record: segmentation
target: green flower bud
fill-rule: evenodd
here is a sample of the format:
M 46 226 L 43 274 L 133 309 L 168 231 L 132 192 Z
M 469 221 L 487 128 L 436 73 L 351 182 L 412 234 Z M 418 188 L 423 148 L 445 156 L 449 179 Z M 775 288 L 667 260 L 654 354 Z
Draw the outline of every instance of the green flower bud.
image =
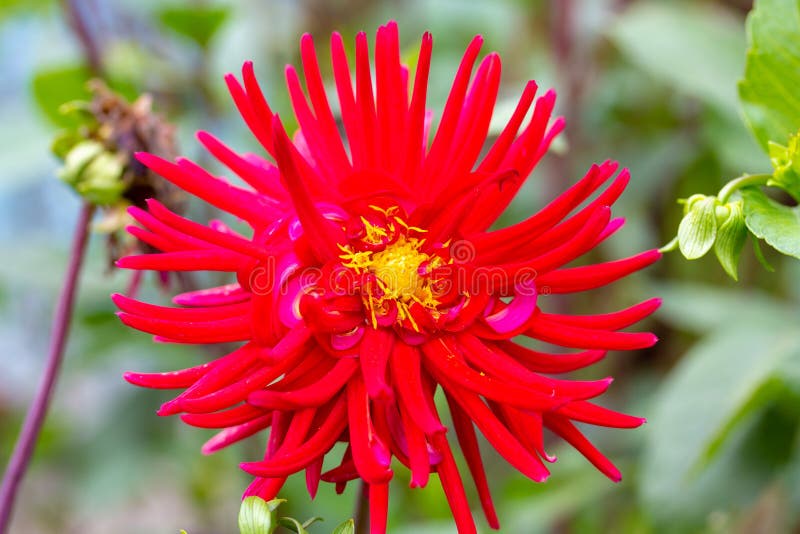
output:
M 727 216 L 723 219 L 719 219 L 719 211 L 717 220 L 718 226 L 716 240 L 714 244 L 714 251 L 722 267 L 734 280 L 738 280 L 738 263 L 748 232 L 746 227 L 742 201 L 738 200 L 727 204 Z
M 790 137 L 787 146 L 783 146 L 777 143 L 770 141 L 768 144 L 768 151 L 774 170 L 773 177 L 768 183 L 768 185 L 778 186 L 784 189 L 798 201 L 800 202 L 800 131 Z
M 678 227 L 678 242 L 681 253 L 688 259 L 696 259 L 701 257 L 709 251 L 714 243 L 717 231 L 717 209 L 719 202 L 717 198 L 698 194 L 690 197 L 686 201 L 684 209 L 685 214 Z
M 117 203 L 128 185 L 122 179 L 125 168 L 125 162 L 122 156 L 107 151 L 102 143 L 90 140 L 78 143 L 66 154 L 64 166 L 58 171 L 59 178 L 70 185 L 83 197 L 94 204 L 101 205 L 109 205 Z

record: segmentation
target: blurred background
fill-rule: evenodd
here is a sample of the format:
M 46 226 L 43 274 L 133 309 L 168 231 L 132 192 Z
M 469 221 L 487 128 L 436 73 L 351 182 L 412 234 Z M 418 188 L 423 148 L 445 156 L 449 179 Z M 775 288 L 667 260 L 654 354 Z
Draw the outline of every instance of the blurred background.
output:
M 545 0 L 307 0 L 303 1 L 3 0 L 0 4 L 0 403 L 0 464 L 5 464 L 43 367 L 53 307 L 80 201 L 55 175 L 59 163 L 48 147 L 64 121 L 55 111 L 62 102 L 85 96 L 84 82 L 99 73 L 128 98 L 146 91 L 154 96 L 154 108 L 177 126 L 179 151 L 205 162 L 192 135 L 197 128 L 209 130 L 240 150 L 258 150 L 225 92 L 222 76 L 251 58 L 272 106 L 285 118 L 291 115 L 282 74 L 285 63 L 298 63 L 298 41 L 303 31 L 314 34 L 325 72 L 329 32 L 339 30 L 348 44 L 362 28 L 370 35 L 389 18 L 399 21 L 404 54 L 413 60 L 422 31 L 432 30 L 435 44 L 428 105 L 440 111 L 463 49 L 476 32 L 485 35 L 485 51 L 498 50 L 503 60 L 503 81 L 496 111 L 498 132 L 528 78 L 559 91 L 558 111 L 568 119 L 566 134 L 540 165 L 503 222 L 520 220 L 579 178 L 591 163 L 614 158 L 632 170 L 633 180 L 614 213 L 628 218 L 626 228 L 591 258 L 606 260 L 661 246 L 673 237 L 683 210 L 675 201 L 696 192 L 713 193 L 735 175 L 768 171 L 769 163 L 741 121 L 735 87 L 744 67 L 746 0 L 683 1 Z M 613 485 L 573 450 L 554 441 L 549 447 L 560 457 L 547 484 L 536 485 L 515 472 L 487 447 L 485 457 L 504 532 L 785 532 L 797 529 L 800 506 L 800 350 L 796 341 L 800 316 L 800 263 L 765 251 L 776 273 L 764 271 L 747 245 L 742 258 L 739 284 L 729 280 L 712 256 L 688 263 L 674 252 L 648 271 L 561 305 L 576 313 L 613 311 L 652 296 L 663 296 L 665 304 L 648 325 L 662 340 L 654 349 L 639 353 L 614 353 L 581 377 L 617 377 L 603 403 L 649 419 L 637 430 L 590 429 L 591 438 L 623 469 L 624 481 Z M 92 238 L 65 364 L 56 397 L 18 503 L 12 533 L 233 533 L 245 476 L 236 468 L 240 460 L 257 458 L 264 436 L 209 457 L 200 456 L 199 447 L 212 434 L 153 414 L 170 393 L 139 390 L 121 380 L 124 370 L 155 371 L 189 367 L 209 356 L 200 349 L 159 344 L 118 324 L 108 294 L 126 289 L 128 275 L 108 268 L 107 237 L 98 232 Z M 406 474 L 397 474 L 392 490 L 390 532 L 454 533 L 444 495 L 434 479 L 425 491 L 408 491 Z M 326 484 L 311 503 L 300 478 L 286 485 L 284 513 L 300 518 L 324 517 L 313 532 L 327 532 L 353 513 L 354 487 L 340 497 Z M 162 304 L 170 297 L 146 278 L 141 298 Z M 197 201 L 188 208 L 200 219 L 213 215 Z

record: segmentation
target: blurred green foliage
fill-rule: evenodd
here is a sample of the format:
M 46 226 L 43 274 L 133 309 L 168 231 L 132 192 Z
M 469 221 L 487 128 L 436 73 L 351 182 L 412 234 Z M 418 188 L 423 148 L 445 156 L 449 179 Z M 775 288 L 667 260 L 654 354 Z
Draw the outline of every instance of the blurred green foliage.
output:
M 484 33 L 488 49 L 499 50 L 505 66 L 497 114 L 512 107 L 528 77 L 559 90 L 559 111 L 569 119 L 563 153 L 548 155 L 507 214 L 506 222 L 520 219 L 577 179 L 591 162 L 614 158 L 631 169 L 633 180 L 614 212 L 627 218 L 626 229 L 596 255 L 603 260 L 658 246 L 673 236 L 681 217 L 673 199 L 718 190 L 730 176 L 771 169 L 769 160 L 742 122 L 735 86 L 745 71 L 747 1 L 719 0 L 428 1 L 184 2 L 78 0 L 73 2 L 5 2 L 0 5 L 0 95 L 0 170 L 0 238 L 6 260 L 0 264 L 0 463 L 6 460 L 41 367 L 52 308 L 77 202 L 53 177 L 58 162 L 47 153 L 54 126 L 46 122 L 63 102 L 79 97 L 88 72 L 87 47 L 100 49 L 104 73 L 129 85 L 132 93 L 147 91 L 179 127 L 183 152 L 206 163 L 191 136 L 196 128 L 207 128 L 239 150 L 258 150 L 225 94 L 221 74 L 252 58 L 272 106 L 286 118 L 291 112 L 281 79 L 283 63 L 298 63 L 298 35 L 313 32 L 322 59 L 326 56 L 328 34 L 339 29 L 348 40 L 361 28 L 370 33 L 388 18 L 398 19 L 406 56 L 412 59 L 421 31 L 431 29 L 435 40 L 429 106 L 440 111 L 461 53 L 473 33 Z M 486 461 L 504 532 L 676 532 L 785 531 L 798 525 L 800 506 L 800 349 L 796 335 L 800 314 L 797 261 L 767 249 L 765 258 L 777 267 L 774 275 L 763 270 L 751 254 L 742 255 L 737 285 L 708 256 L 690 263 L 673 254 L 645 274 L 560 305 L 579 314 L 609 311 L 657 294 L 666 304 L 651 324 L 663 342 L 643 354 L 613 354 L 585 376 L 617 378 L 605 405 L 647 417 L 650 423 L 636 431 L 593 430 L 590 437 L 621 467 L 626 479 L 614 486 L 569 447 L 547 443 L 559 459 L 547 484 L 537 485 L 521 477 L 487 448 Z M 240 495 L 248 480 L 236 466 L 263 453 L 263 436 L 206 458 L 198 450 L 210 433 L 156 417 L 153 412 L 170 392 L 141 391 L 122 383 L 123 370 L 162 370 L 192 366 L 210 355 L 192 347 L 162 345 L 118 326 L 108 294 L 127 285 L 126 273 L 108 273 L 103 239 L 97 237 L 87 265 L 62 382 L 22 496 L 12 532 L 142 533 L 186 530 L 192 534 L 235 532 Z M 435 477 L 424 491 L 407 490 L 407 476 L 398 471 L 390 499 L 392 533 L 454 533 L 443 492 Z M 326 484 L 312 503 L 296 476 L 282 494 L 281 516 L 323 516 L 328 526 L 353 516 L 354 486 L 339 496 Z M 751 52 L 747 61 L 748 80 L 740 88 L 748 119 L 767 117 L 766 132 L 777 122 L 752 102 L 785 86 L 796 90 L 796 68 L 775 86 L 763 71 L 787 66 L 766 64 L 761 52 Z M 771 45 L 794 46 L 778 26 L 753 35 L 759 51 Z M 90 31 L 81 38 L 67 22 L 64 5 L 77 6 Z M 153 278 L 145 279 L 143 299 L 159 303 L 169 301 Z M 200 202 L 189 208 L 198 220 L 219 216 Z M 785 206 L 786 225 L 798 225 L 797 207 Z M 567 31 L 556 23 L 565 5 L 571 6 Z M 796 2 L 760 1 L 779 10 Z M 225 281 L 208 274 L 198 285 Z M 764 135 L 785 145 L 789 138 Z

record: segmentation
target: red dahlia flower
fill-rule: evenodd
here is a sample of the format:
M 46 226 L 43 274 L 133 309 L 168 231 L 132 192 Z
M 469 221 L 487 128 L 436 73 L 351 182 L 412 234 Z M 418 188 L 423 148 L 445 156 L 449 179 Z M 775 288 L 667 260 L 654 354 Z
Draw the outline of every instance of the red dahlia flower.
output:
M 425 487 L 432 471 L 439 476 L 460 532 L 476 532 L 452 448 L 454 437 L 464 455 L 490 526 L 498 527 L 477 442 L 474 424 L 509 463 L 536 482 L 550 474 L 544 463 L 556 460 L 542 446 L 545 427 L 574 446 L 611 480 L 620 480 L 620 472 L 580 432 L 574 422 L 611 427 L 638 427 L 643 419 L 611 411 L 589 401 L 606 391 L 612 379 L 577 381 L 551 377 L 596 363 L 609 349 L 630 350 L 652 346 L 653 334 L 619 332 L 656 310 L 656 298 L 615 313 L 576 316 L 547 313 L 539 295 L 582 292 L 608 284 L 658 260 L 655 249 L 623 260 L 565 268 L 622 227 L 622 219 L 611 219 L 610 208 L 628 182 L 629 174 L 612 161 L 593 166 L 583 178 L 539 212 L 511 227 L 489 231 L 564 125 L 560 118 L 550 122 L 555 96 L 551 90 L 534 101 L 537 85 L 529 81 L 509 124 L 481 158 L 500 81 L 500 58 L 492 52 L 472 72 L 483 40 L 477 36 L 466 50 L 432 141 L 425 99 L 433 38 L 423 35 L 414 81 L 400 61 L 397 27 L 393 22 L 377 30 L 374 88 L 365 33 L 357 35 L 354 83 L 340 34 L 331 36 L 332 64 L 346 144 L 326 95 L 311 37 L 300 40 L 305 90 L 294 67 L 286 67 L 288 89 L 300 128 L 291 140 L 261 93 L 250 62 L 243 65 L 243 84 L 230 74 L 226 80 L 239 112 L 271 158 L 236 153 L 207 132 L 197 134 L 202 145 L 250 187 L 232 185 L 185 158 L 172 163 L 149 154 L 138 155 L 141 162 L 176 185 L 250 224 L 252 236 L 240 235 L 217 220 L 203 226 L 150 201 L 148 211 L 130 208 L 141 227 L 129 228 L 136 237 L 164 252 L 124 258 L 118 262 L 122 268 L 174 271 L 208 270 L 235 273 L 237 283 L 175 296 L 176 308 L 153 305 L 114 295 L 123 323 L 169 342 L 198 344 L 244 342 L 230 354 L 199 366 L 162 374 L 127 373 L 127 381 L 145 387 L 185 389 L 159 409 L 159 415 L 179 414 L 188 425 L 223 429 L 202 448 L 207 454 L 271 427 L 263 460 L 241 464 L 256 479 L 245 493 L 273 499 L 289 475 L 304 470 L 312 497 L 323 479 L 341 491 L 349 480 L 362 479 L 369 487 L 371 532 L 385 532 L 392 457 L 411 470 L 411 487 Z M 513 342 L 521 335 L 578 352 L 539 352 Z M 323 472 L 325 456 L 339 440 L 348 445 L 338 466 Z M 444 424 L 434 398 L 439 390 L 448 403 L 453 431 Z

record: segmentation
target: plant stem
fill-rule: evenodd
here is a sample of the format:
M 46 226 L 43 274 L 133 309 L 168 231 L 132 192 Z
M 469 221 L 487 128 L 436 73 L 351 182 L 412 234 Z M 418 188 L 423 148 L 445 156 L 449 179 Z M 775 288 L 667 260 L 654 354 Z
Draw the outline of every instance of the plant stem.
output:
M 17 440 L 0 488 L 0 534 L 6 533 L 11 517 L 19 485 L 27 469 L 46 415 L 62 360 L 73 309 L 79 276 L 88 239 L 90 222 L 95 208 L 87 202 L 81 210 L 73 239 L 65 278 L 55 312 L 46 367 L 33 402 L 26 415 L 23 427 Z
M 369 486 L 362 480 L 361 480 L 358 487 L 354 512 L 355 532 L 357 534 L 369 534 Z
M 772 178 L 772 174 L 755 174 L 753 175 L 744 175 L 736 178 L 727 183 L 719 192 L 717 196 L 718 200 L 723 204 L 727 203 L 731 195 L 736 191 L 744 187 L 758 185 L 765 185 L 768 180 Z

